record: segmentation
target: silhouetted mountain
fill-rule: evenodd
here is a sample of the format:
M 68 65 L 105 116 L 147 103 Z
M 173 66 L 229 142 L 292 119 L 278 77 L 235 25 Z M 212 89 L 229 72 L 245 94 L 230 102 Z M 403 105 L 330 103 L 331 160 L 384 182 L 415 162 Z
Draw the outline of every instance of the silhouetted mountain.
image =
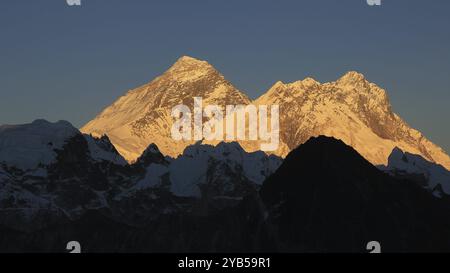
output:
M 271 224 L 275 227 L 280 251 L 297 252 L 307 251 L 318 252 L 355 252 L 364 251 L 368 241 L 379 241 L 384 251 L 406 252 L 411 251 L 450 251 L 450 235 L 449 204 L 435 197 L 414 182 L 394 179 L 373 166 L 353 149 L 339 140 L 325 137 L 312 138 L 289 154 L 278 170 L 266 180 L 261 190 L 261 196 L 269 212 Z

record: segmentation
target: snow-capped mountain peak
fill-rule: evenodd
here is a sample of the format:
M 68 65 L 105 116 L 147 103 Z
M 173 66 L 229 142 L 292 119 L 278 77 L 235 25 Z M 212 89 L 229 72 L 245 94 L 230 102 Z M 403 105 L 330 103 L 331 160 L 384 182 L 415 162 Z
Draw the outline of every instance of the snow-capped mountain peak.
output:
M 342 140 L 353 147 L 374 165 L 385 165 L 393 148 L 398 147 L 413 154 L 418 154 L 430 161 L 438 163 L 450 170 L 450 157 L 440 148 L 428 140 L 418 131 L 412 128 L 393 111 L 386 90 L 371 82 L 362 74 L 355 71 L 348 72 L 334 82 L 321 83 L 310 77 L 303 80 L 286 83 L 278 81 L 263 95 L 253 102 L 230 83 L 208 62 L 185 56 L 179 59 L 164 73 L 149 83 L 127 93 L 82 128 L 82 132 L 98 135 L 107 134 L 118 150 L 128 161 L 134 162 L 151 143 L 155 143 L 164 155 L 175 157 L 181 154 L 186 147 L 195 143 L 194 141 L 174 141 L 171 136 L 170 129 L 174 121 L 171 115 L 171 108 L 182 103 L 192 108 L 194 97 L 203 97 L 203 108 L 207 105 L 272 105 L 276 104 L 280 106 L 280 139 L 279 150 L 274 153 L 280 156 L 286 156 L 288 152 L 303 143 L 311 137 L 321 135 L 331 136 Z M 239 142 L 246 151 L 252 152 L 258 149 L 260 143 Z M 206 144 L 218 145 L 219 141 Z
M 336 81 L 340 84 L 343 85 L 350 85 L 350 84 L 354 85 L 356 83 L 361 83 L 368 82 L 363 74 L 356 71 L 349 71 Z
M 220 77 L 219 73 L 215 69 L 215 68 L 206 61 L 199 60 L 188 56 L 183 56 L 176 61 L 169 69 L 165 74 L 169 74 L 172 78 L 181 82 L 186 82 L 198 80 L 203 77 L 206 77 L 211 74 L 215 74 Z
M 334 137 L 342 140 L 347 144 L 353 147 L 374 165 L 386 165 L 389 156 L 393 148 L 397 147 L 414 154 L 419 154 L 431 162 L 436 162 L 450 169 L 450 157 L 440 148 L 428 140 L 418 131 L 412 128 L 397 115 L 393 111 L 386 91 L 377 85 L 368 81 L 364 75 L 351 70 L 336 81 L 321 84 L 309 78 L 289 84 L 278 82 L 263 95 L 254 102 L 258 104 L 279 104 L 281 109 L 280 118 L 280 125 L 281 141 L 291 150 L 303 143 L 312 136 L 324 135 Z M 278 152 L 278 154 L 284 156 L 285 154 Z
M 171 115 L 172 108 L 177 105 L 182 104 L 193 107 L 193 97 L 203 97 L 203 107 L 210 105 L 229 105 L 241 104 L 246 105 L 251 102 L 249 98 L 238 90 L 229 82 L 211 65 L 207 62 L 184 56 L 179 59 L 164 73 L 149 83 L 133 90 L 121 97 L 93 120 L 81 128 L 82 132 L 95 135 L 107 134 L 118 150 L 128 161 L 134 162 L 151 143 L 155 143 L 164 155 L 175 157 L 182 153 L 185 147 L 194 144 L 194 141 L 186 141 L 176 142 L 171 137 L 171 128 L 174 121 Z
M 200 60 L 189 56 L 182 56 L 175 62 L 169 70 L 178 70 L 192 68 L 190 69 L 205 68 L 213 68 L 208 62 L 204 60 Z

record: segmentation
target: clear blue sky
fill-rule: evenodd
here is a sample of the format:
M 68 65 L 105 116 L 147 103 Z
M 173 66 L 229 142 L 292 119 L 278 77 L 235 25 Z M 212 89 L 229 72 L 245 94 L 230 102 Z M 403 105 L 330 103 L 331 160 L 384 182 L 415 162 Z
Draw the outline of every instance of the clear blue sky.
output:
M 149 81 L 169 67 L 179 56 L 188 55 L 207 60 L 217 68 L 237 87 L 253 98 L 263 93 L 277 80 L 288 82 L 311 76 L 322 82 L 334 80 L 350 69 L 359 71 L 388 91 L 395 111 L 409 123 L 446 150 L 450 152 L 450 15 L 450 0 L 382 0 L 382 7 L 369 7 L 364 0 L 187 0 L 174 1 L 124 0 L 82 0 L 82 7 L 68 7 L 64 0 L 2 0 L 0 6 L 0 124 L 29 122 L 37 118 L 44 118 L 53 121 L 65 119 L 80 127 L 126 91 Z

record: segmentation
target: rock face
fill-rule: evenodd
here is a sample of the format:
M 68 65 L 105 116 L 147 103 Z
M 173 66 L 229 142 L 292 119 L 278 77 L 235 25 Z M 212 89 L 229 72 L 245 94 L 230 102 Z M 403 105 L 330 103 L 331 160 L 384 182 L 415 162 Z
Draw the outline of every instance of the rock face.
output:
M 363 75 L 356 72 L 349 72 L 336 81 L 322 84 L 310 78 L 289 84 L 278 82 L 265 94 L 256 100 L 255 104 L 280 104 L 280 126 L 281 140 L 286 143 L 290 150 L 314 136 L 324 135 L 337 138 L 354 148 L 369 161 L 376 165 L 386 165 L 391 151 L 396 147 L 413 154 L 418 154 L 430 161 L 438 163 L 450 169 L 450 157 L 440 148 L 428 140 L 418 131 L 409 127 L 398 115 L 393 112 L 386 91 L 375 84 L 366 80 Z
M 311 78 L 288 84 L 278 82 L 263 95 L 253 102 L 230 83 L 215 69 L 207 62 L 188 57 L 182 57 L 166 72 L 149 83 L 129 92 L 119 99 L 81 129 L 82 132 L 98 136 L 107 134 L 119 152 L 130 162 L 134 162 L 151 143 L 155 143 L 164 155 L 175 157 L 181 154 L 187 146 L 195 143 L 188 141 L 173 141 L 170 130 L 174 120 L 171 116 L 172 107 L 181 103 L 187 105 L 192 109 L 193 97 L 202 97 L 204 106 L 213 104 L 222 106 L 255 104 L 266 105 L 278 104 L 280 108 L 280 145 L 275 154 L 284 157 L 293 149 L 313 136 L 324 135 L 340 139 L 354 148 L 374 165 L 386 165 L 389 156 L 394 147 L 398 147 L 407 152 L 420 155 L 429 161 L 440 164 L 450 170 L 450 157 L 440 148 L 428 140 L 418 131 L 409 127 L 401 118 L 392 111 L 386 91 L 375 84 L 367 81 L 363 75 L 356 72 L 349 72 L 336 81 L 322 84 Z M 238 141 L 246 151 L 252 152 L 260 149 L 259 141 Z M 220 142 L 204 142 L 215 146 Z

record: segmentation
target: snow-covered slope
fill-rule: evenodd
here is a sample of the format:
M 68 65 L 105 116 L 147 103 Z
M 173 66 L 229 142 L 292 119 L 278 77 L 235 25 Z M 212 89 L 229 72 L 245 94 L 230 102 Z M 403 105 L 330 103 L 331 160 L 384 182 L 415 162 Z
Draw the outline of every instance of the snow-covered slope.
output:
M 0 126 L 0 163 L 23 170 L 31 170 L 44 167 L 56 162 L 57 151 L 62 149 L 65 144 L 72 138 L 82 134 L 67 121 L 60 121 L 53 123 L 43 120 L 36 120 L 30 124 L 16 125 L 6 125 Z M 88 135 L 83 135 L 88 144 L 88 148 L 93 161 L 108 161 L 116 164 L 125 165 L 126 161 L 117 152 L 106 136 L 98 139 Z
M 99 135 L 107 134 L 120 153 L 129 161 L 135 161 L 150 143 L 156 143 L 164 155 L 176 157 L 187 147 L 195 142 L 178 142 L 171 139 L 170 129 L 173 123 L 170 113 L 173 106 L 183 103 L 191 107 L 195 96 L 203 97 L 204 104 L 233 105 L 250 103 L 266 105 L 280 104 L 280 144 L 276 155 L 285 156 L 292 150 L 313 136 L 323 135 L 335 137 L 350 145 L 372 163 L 376 165 L 385 165 L 392 149 L 398 147 L 408 152 L 421 155 L 428 160 L 442 165 L 450 170 L 450 157 L 439 147 L 431 142 L 418 131 L 412 128 L 393 112 L 386 91 L 375 84 L 368 82 L 362 74 L 355 72 L 349 72 L 336 81 L 322 84 L 311 78 L 288 84 L 278 82 L 263 95 L 253 102 L 229 83 L 219 72 L 206 62 L 189 57 L 182 57 L 166 72 L 149 83 L 129 92 L 119 99 L 81 129 L 84 132 Z M 259 141 L 239 141 L 242 147 L 249 153 L 260 149 Z M 219 142 L 204 142 L 215 146 Z
M 180 156 L 175 159 L 164 157 L 155 144 L 150 145 L 134 165 L 145 167 L 145 175 L 135 183 L 131 190 L 140 190 L 148 188 L 155 188 L 167 186 L 171 193 L 180 197 L 192 197 L 199 198 L 208 195 L 218 197 L 243 197 L 247 192 L 244 187 L 259 187 L 265 179 L 277 169 L 283 160 L 279 157 L 259 151 L 248 154 L 237 142 L 227 143 L 223 142 L 215 146 L 199 143 L 188 146 Z
M 171 189 L 174 194 L 180 196 L 201 196 L 201 187 L 205 186 L 214 191 L 215 196 L 239 197 L 243 197 L 243 192 L 239 187 L 246 183 L 261 185 L 263 181 L 277 169 L 281 163 L 281 158 L 274 156 L 269 156 L 262 152 L 247 153 L 237 142 L 227 143 L 222 142 L 215 147 L 210 145 L 203 145 L 199 143 L 186 148 L 183 154 L 169 164 L 170 173 Z
M 90 154 L 93 160 L 97 162 L 101 162 L 104 161 L 123 166 L 127 164 L 127 162 L 118 152 L 109 140 L 108 136 L 104 135 L 99 138 L 88 135 L 83 135 L 87 142 Z
M 120 155 L 106 136 L 98 138 L 82 134 L 67 122 L 50 123 L 41 119 L 30 124 L 1 127 L 0 142 L 0 225 L 27 231 L 41 228 L 63 221 L 77 219 L 89 210 L 97 210 L 108 211 L 117 218 L 132 224 L 142 223 L 161 214 L 192 209 L 201 203 L 202 212 L 207 211 L 210 206 L 214 207 L 230 205 L 250 193 L 256 192 L 260 185 L 281 163 L 281 158 L 270 156 L 262 152 L 247 153 L 236 143 L 222 143 L 215 147 L 199 143 L 188 147 L 182 155 L 176 159 L 164 156 L 154 144 L 148 146 L 134 164 L 130 165 Z
M 39 164 L 47 165 L 55 161 L 56 155 L 55 149 L 61 149 L 67 139 L 74 136 L 80 132 L 69 123 L 65 121 L 60 121 L 56 123 L 51 123 L 44 120 L 36 120 L 30 124 L 18 125 L 6 125 L 0 126 L 0 161 L 10 166 L 13 166 L 23 170 L 37 168 Z
M 280 138 L 289 148 L 293 149 L 306 141 L 312 136 L 326 135 L 340 139 L 354 148 L 374 165 L 386 165 L 389 156 L 394 147 L 398 147 L 408 152 L 421 155 L 429 161 L 438 163 L 450 169 L 450 158 L 442 149 L 431 142 L 418 131 L 407 125 L 392 109 L 386 91 L 375 84 L 368 82 L 362 74 L 355 72 L 349 72 L 336 81 L 322 84 L 311 78 L 288 84 L 278 82 L 263 95 L 254 102 L 258 104 L 280 104 Z M 285 155 L 283 150 L 277 154 Z
M 64 121 L 53 123 L 43 120 L 37 120 L 29 124 L 0 126 L 0 225 L 9 226 L 20 229 L 37 229 L 58 220 L 75 217 L 87 209 L 94 209 L 107 206 L 105 195 L 105 190 L 111 187 L 118 187 L 123 180 L 120 175 L 115 173 L 128 166 L 126 161 L 115 149 L 107 137 L 97 138 L 82 134 L 68 122 Z
M 428 183 L 427 185 L 429 189 L 433 191 L 437 190 L 438 184 L 442 190 L 445 194 L 450 195 L 450 171 L 446 170 L 443 166 L 436 164 L 430 162 L 426 160 L 421 156 L 405 152 L 398 148 L 395 148 L 389 157 L 388 163 L 387 167 L 383 169 L 396 175 L 422 175 L 426 179 Z
M 129 161 L 135 161 L 151 143 L 155 143 L 164 154 L 174 157 L 182 153 L 187 146 L 195 143 L 195 141 L 187 141 L 175 142 L 171 136 L 171 129 L 173 122 L 171 115 L 172 108 L 177 105 L 182 104 L 188 105 L 192 110 L 193 97 L 203 97 L 203 106 L 210 105 L 247 104 L 251 101 L 243 94 L 229 83 L 216 69 L 206 62 L 185 56 L 181 58 L 169 69 L 163 74 L 149 83 L 130 91 L 104 110 L 98 116 L 83 127 L 80 131 L 95 135 L 108 135 L 112 142 L 120 153 Z

